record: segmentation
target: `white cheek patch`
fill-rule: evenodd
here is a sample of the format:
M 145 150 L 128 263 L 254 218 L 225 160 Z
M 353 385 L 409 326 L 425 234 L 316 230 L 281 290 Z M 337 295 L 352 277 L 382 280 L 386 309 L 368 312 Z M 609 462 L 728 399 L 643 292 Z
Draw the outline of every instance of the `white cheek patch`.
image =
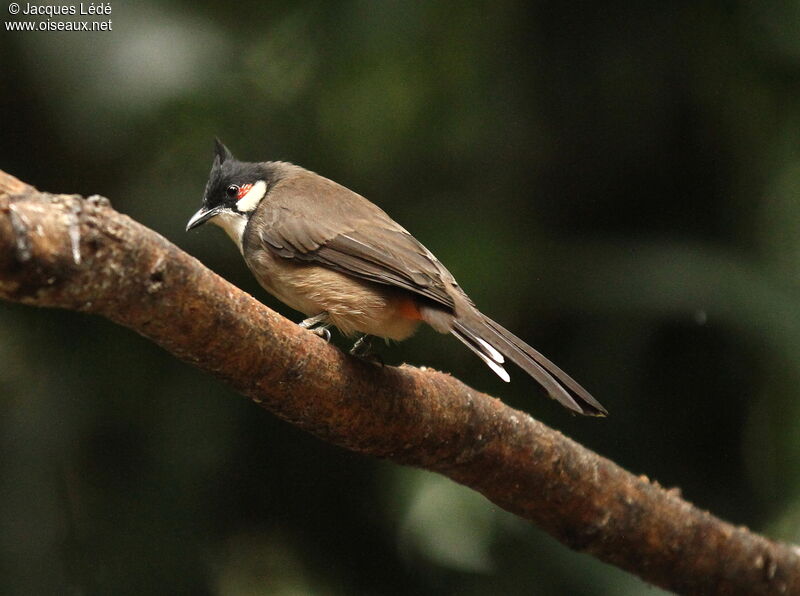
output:
M 253 184 L 251 189 L 240 199 L 236 202 L 236 208 L 241 212 L 246 213 L 255 209 L 266 193 L 266 184 L 262 179 Z

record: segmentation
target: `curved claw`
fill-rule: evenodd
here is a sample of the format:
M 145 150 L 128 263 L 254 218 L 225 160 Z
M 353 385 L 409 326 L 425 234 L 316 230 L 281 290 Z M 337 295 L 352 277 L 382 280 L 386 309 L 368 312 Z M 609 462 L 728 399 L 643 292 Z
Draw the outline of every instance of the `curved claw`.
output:
M 308 330 L 320 337 L 327 343 L 329 343 L 332 335 L 328 329 L 329 324 L 328 321 L 328 312 L 322 312 L 315 316 L 304 320 L 299 323 L 299 326 Z
M 327 343 L 329 343 L 331 338 L 331 333 L 327 327 L 322 326 L 311 329 L 311 332 L 323 339 Z

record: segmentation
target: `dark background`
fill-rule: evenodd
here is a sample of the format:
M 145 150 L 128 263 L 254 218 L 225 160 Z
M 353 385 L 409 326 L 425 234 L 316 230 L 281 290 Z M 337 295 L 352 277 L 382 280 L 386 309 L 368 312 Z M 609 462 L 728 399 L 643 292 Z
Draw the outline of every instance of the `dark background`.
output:
M 410 341 L 383 349 L 384 360 L 439 367 L 533 415 L 636 473 L 682 489 L 685 497 L 723 517 L 783 540 L 796 540 L 800 531 L 800 313 L 800 145 L 800 11 L 795 3 L 679 2 L 320 2 L 111 2 L 113 31 L 100 33 L 0 32 L 0 168 L 47 191 L 106 195 L 118 209 L 158 231 L 233 282 L 295 320 L 299 319 L 260 289 L 221 230 L 184 233 L 186 220 L 199 206 L 217 134 L 241 160 L 290 159 L 344 184 L 378 203 L 440 257 L 484 311 L 543 351 L 584 384 L 612 413 L 606 421 L 574 417 L 550 400 L 516 368 L 506 386 L 455 340 L 424 329 Z M 573 551 L 444 478 L 350 454 L 298 431 L 126 329 L 90 316 L 0 303 L 0 592 L 10 594 L 519 594 L 654 595 L 658 589 Z

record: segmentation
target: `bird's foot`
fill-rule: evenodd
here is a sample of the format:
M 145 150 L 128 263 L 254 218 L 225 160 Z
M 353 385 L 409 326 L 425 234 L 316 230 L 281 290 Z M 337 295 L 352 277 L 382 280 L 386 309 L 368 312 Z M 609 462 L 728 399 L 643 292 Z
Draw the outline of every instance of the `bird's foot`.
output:
M 354 356 L 370 361 L 376 364 L 384 365 L 383 359 L 377 354 L 373 353 L 373 347 L 372 342 L 373 336 L 366 334 L 364 334 L 357 340 L 350 350 L 349 353 Z
M 322 313 L 304 320 L 299 323 L 299 326 L 309 330 L 323 339 L 326 343 L 330 341 L 331 337 L 331 334 L 328 328 L 330 324 L 328 322 L 328 312 L 322 312 Z
M 329 343 L 331 339 L 331 333 L 327 326 L 319 326 L 309 330 L 313 333 L 321 338 L 327 343 Z
M 349 353 L 354 356 L 363 357 L 368 356 L 372 351 L 372 347 L 371 336 L 367 334 L 364 334 L 356 341 L 350 350 Z
M 324 311 L 313 317 L 308 318 L 300 322 L 299 326 L 304 328 L 309 329 L 321 324 L 327 324 L 328 318 L 328 313 Z

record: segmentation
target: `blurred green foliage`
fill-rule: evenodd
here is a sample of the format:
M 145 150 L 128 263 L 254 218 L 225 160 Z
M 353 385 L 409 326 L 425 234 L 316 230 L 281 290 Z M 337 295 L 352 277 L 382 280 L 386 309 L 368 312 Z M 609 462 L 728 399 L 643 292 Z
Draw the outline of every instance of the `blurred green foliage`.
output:
M 658 2 L 623 3 L 338 1 L 258 2 L 112 2 L 111 33 L 0 33 L 0 167 L 46 191 L 106 194 L 117 208 L 156 230 L 255 296 L 297 320 L 256 285 L 230 242 L 217 230 L 185 235 L 183 225 L 199 204 L 216 134 L 245 160 L 289 159 L 339 181 L 381 205 L 444 260 L 482 309 L 549 355 L 590 389 L 612 413 L 606 421 L 571 418 L 518 371 L 507 387 L 453 340 L 428 331 L 384 351 L 384 359 L 439 367 L 525 410 L 626 467 L 681 490 L 688 499 L 728 519 L 785 540 L 800 539 L 800 151 L 796 131 L 800 116 L 800 9 L 796 3 Z M 346 453 L 296 430 L 127 330 L 84 315 L 0 304 L 0 592 L 7 594 L 527 594 L 656 594 L 636 578 L 574 552 L 448 480 Z

